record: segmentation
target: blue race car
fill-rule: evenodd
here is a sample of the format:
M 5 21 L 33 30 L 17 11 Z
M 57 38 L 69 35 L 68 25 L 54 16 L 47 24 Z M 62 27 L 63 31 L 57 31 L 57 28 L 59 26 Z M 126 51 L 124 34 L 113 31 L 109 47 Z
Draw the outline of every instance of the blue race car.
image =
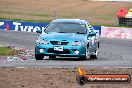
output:
M 94 30 L 94 29 L 87 21 L 78 19 L 59 19 L 52 21 L 43 31 L 41 30 L 37 30 L 37 33 L 42 33 L 38 39 L 36 41 L 35 52 L 35 56 L 36 60 L 43 60 L 44 56 L 49 56 L 49 58 L 56 58 L 56 56 L 73 57 L 78 57 L 77 59 L 83 60 L 90 59 L 97 59 L 98 52 L 99 46 L 99 37 L 96 35 L 98 35 Z

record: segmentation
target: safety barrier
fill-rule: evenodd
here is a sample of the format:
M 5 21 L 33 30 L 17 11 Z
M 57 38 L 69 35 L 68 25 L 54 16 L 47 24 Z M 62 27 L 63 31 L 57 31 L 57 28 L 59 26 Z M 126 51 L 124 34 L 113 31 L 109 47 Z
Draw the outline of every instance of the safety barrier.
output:
M 43 22 L 45 23 L 39 22 L 16 22 L 8 20 L 0 20 L 0 30 L 9 30 L 20 31 L 35 32 L 36 32 L 37 29 L 39 29 L 43 30 L 49 23 Z M 132 39 L 132 28 L 128 28 L 114 27 L 97 26 L 96 26 L 93 26 L 97 33 L 98 32 L 101 36 L 102 37 L 106 37 L 115 38 L 128 39 Z
M 101 29 L 101 37 L 105 37 L 114 38 L 127 39 L 132 39 L 132 28 L 128 28 L 114 27 L 108 27 L 102 26 Z
M 46 22 L 16 22 L 8 20 L 0 20 L 0 29 L 9 30 L 22 31 L 32 32 L 36 32 L 36 30 L 41 29 L 42 30 L 50 23 Z M 100 33 L 101 35 L 101 26 L 92 26 L 95 28 L 96 32 Z
M 37 29 L 44 29 L 44 28 L 48 23 L 34 22 L 18 22 L 7 20 L 0 20 L 0 29 L 3 30 L 9 30 L 22 31 L 32 32 L 36 32 Z

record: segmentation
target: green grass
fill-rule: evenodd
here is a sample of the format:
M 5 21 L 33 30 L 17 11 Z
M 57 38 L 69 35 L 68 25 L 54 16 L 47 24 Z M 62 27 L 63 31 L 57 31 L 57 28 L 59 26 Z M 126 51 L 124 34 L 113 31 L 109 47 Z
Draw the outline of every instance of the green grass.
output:
M 17 22 L 15 21 L 20 21 L 33 22 L 51 22 L 51 19 L 39 20 L 30 20 L 28 19 L 24 20 L 26 19 L 22 19 L 14 18 L 15 19 L 11 18 L 0 17 L 0 20 L 11 20 Z
M 7 47 L 0 47 L 0 56 L 6 56 L 12 54 L 10 53 L 14 51 L 13 50 Z
M 38 20 L 32 20 L 26 19 L 28 20 L 15 18 L 14 19 L 10 18 L 0 17 L 0 20 L 9 20 L 16 21 L 20 21 L 33 22 L 51 22 L 52 20 L 52 19 Z M 132 28 L 132 26 L 122 26 L 109 24 L 95 23 L 94 23 L 90 25 L 97 26 L 103 26 L 116 27 L 121 27 Z
M 39 20 L 32 20 L 26 19 L 28 20 L 23 19 L 13 18 L 15 19 L 9 18 L 0 17 L 0 20 L 9 20 L 16 21 L 20 21 L 33 22 L 51 22 L 53 20 L 51 19 Z M 103 26 L 101 25 L 106 26 L 115 26 L 113 25 L 100 24 L 94 23 L 91 25 L 96 26 Z

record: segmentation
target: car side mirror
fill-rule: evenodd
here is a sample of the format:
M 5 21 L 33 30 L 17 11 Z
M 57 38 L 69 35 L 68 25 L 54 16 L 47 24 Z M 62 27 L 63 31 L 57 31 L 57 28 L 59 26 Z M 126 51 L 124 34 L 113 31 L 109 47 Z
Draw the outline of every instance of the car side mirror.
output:
M 35 31 L 38 33 L 42 33 L 42 31 L 43 30 L 39 29 Z
M 96 32 L 90 32 L 88 35 L 88 37 L 91 37 L 96 35 Z

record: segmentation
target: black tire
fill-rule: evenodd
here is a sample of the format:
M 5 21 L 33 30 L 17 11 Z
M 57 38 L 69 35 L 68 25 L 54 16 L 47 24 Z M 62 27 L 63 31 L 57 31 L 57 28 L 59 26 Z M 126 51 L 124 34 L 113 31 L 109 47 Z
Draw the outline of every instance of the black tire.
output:
M 43 54 L 35 54 L 35 59 L 38 60 L 43 60 L 44 56 Z
M 100 43 L 98 41 L 98 50 L 100 47 Z
M 88 60 L 89 59 L 88 54 L 88 49 L 86 47 L 86 51 L 85 56 L 80 56 L 79 59 L 82 60 Z M 87 55 L 86 56 L 86 54 L 87 54 Z
M 53 55 L 54 56 L 49 56 L 50 59 L 53 59 L 57 57 Z
M 80 60 L 82 61 L 86 60 L 86 56 L 80 56 L 79 59 Z
M 98 54 L 94 55 L 90 55 L 90 59 L 97 59 L 97 56 Z M 95 53 L 98 53 L 98 47 L 95 51 Z
M 95 55 L 90 55 L 90 59 L 97 59 L 97 56 Z

